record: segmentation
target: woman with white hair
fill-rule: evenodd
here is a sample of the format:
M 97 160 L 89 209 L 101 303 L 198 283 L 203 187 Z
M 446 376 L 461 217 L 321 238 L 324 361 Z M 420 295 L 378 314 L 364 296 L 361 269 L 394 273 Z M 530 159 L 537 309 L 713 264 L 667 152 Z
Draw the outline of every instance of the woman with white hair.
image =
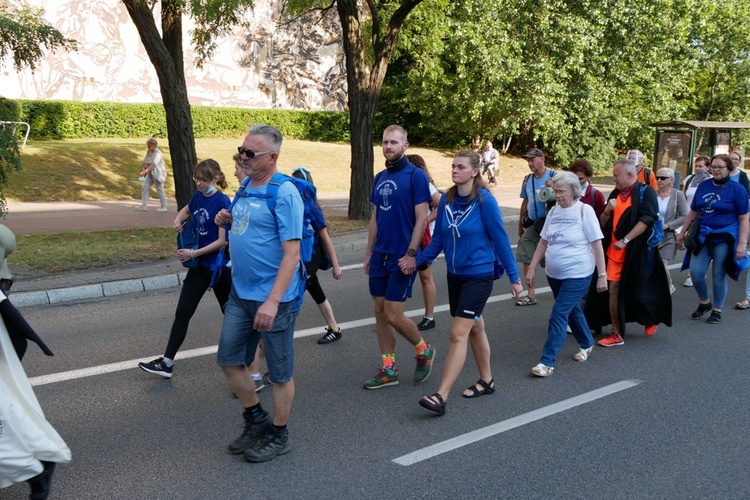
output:
M 546 271 L 548 283 L 556 300 L 549 321 L 547 341 L 544 346 L 540 362 L 530 370 L 532 374 L 539 377 L 547 377 L 553 373 L 556 358 L 565 343 L 567 324 L 581 348 L 572 358 L 580 363 L 587 359 L 594 345 L 594 340 L 580 305 L 581 299 L 587 295 L 595 270 L 596 274 L 596 288 L 600 293 L 608 289 L 604 253 L 602 245 L 603 234 L 593 208 L 580 202 L 582 190 L 578 177 L 570 172 L 561 172 L 552 179 L 552 186 L 557 205 L 549 211 L 543 228 L 540 234 L 541 239 L 537 247 L 526 275 L 528 286 L 535 286 L 536 265 L 546 257 Z
M 663 223 L 664 235 L 658 246 L 660 256 L 667 272 L 670 294 L 676 290 L 667 267 L 670 261 L 674 259 L 677 250 L 675 230 L 681 227 L 687 215 L 689 209 L 684 194 L 673 186 L 675 178 L 674 170 L 670 168 L 660 168 L 657 173 L 656 178 L 659 188 L 657 192 L 658 210 Z
M 153 136 L 147 140 L 147 152 L 143 161 L 143 168 L 139 175 L 143 179 L 142 190 L 142 204 L 136 209 L 140 211 L 147 211 L 147 206 L 149 198 L 149 194 L 151 186 L 155 186 L 160 202 L 160 208 L 156 209 L 157 212 L 167 212 L 167 200 L 164 188 L 167 175 L 161 151 L 157 148 L 158 142 Z

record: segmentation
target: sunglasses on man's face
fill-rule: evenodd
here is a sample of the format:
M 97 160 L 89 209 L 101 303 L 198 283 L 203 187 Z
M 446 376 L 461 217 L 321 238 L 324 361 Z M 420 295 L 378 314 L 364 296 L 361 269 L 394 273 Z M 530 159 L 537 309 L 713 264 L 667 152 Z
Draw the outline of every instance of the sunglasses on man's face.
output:
M 247 149 L 243 147 L 237 147 L 238 151 L 241 156 L 245 155 L 249 158 L 253 158 L 264 155 L 269 154 L 274 152 L 270 151 L 256 152 L 250 149 Z

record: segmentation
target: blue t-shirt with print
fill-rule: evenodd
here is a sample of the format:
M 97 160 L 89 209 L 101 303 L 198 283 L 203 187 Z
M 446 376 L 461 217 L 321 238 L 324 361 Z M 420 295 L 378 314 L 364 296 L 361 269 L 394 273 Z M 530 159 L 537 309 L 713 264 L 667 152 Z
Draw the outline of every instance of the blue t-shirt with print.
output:
M 230 207 L 230 201 L 227 195 L 222 192 L 217 190 L 210 196 L 205 196 L 199 191 L 195 192 L 188 204 L 188 210 L 198 237 L 198 245 L 202 248 L 214 242 L 218 239 L 219 227 L 214 223 L 214 219 L 219 211 Z M 211 267 L 216 258 L 217 252 L 214 252 L 199 256 L 199 265 L 206 267 Z
M 378 173 L 375 178 L 370 200 L 376 206 L 376 213 L 377 233 L 373 251 L 385 254 L 403 256 L 408 249 L 416 221 L 415 206 L 430 201 L 429 182 L 425 172 L 408 162 L 405 155 L 388 168 Z
M 553 177 L 556 172 L 546 167 L 545 172 L 540 179 L 535 178 L 533 174 L 528 175 L 522 187 L 520 197 L 528 200 L 527 207 L 528 216 L 533 220 L 537 220 L 546 216 L 546 205 L 544 201 L 539 200 L 539 190 L 545 186 L 546 181 Z
M 233 286 L 238 296 L 242 299 L 262 302 L 266 301 L 275 282 L 283 256 L 282 242 L 301 239 L 303 222 L 303 203 L 300 195 L 292 182 L 283 182 L 278 189 L 275 212 L 275 217 L 269 210 L 265 199 L 247 196 L 240 197 L 232 210 L 233 218 L 229 240 L 232 263 L 232 272 Z M 290 283 L 280 302 L 288 302 L 296 298 L 299 286 L 300 275 L 298 263 Z M 264 195 L 268 185 L 253 187 L 251 181 L 246 188 L 246 193 Z
M 723 229 L 731 227 L 738 224 L 738 216 L 748 212 L 748 201 L 747 192 L 739 183 L 728 181 L 724 187 L 715 185 L 712 181 L 708 180 L 699 184 L 691 203 L 691 209 L 696 212 L 701 212 L 711 200 L 716 197 L 709 208 L 703 212 L 700 225 L 709 228 L 713 231 L 719 232 Z

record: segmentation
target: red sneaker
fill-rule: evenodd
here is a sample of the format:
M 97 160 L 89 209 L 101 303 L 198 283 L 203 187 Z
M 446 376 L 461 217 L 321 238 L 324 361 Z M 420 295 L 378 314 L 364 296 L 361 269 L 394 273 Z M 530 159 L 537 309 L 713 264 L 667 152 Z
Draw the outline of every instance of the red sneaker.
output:
M 619 333 L 614 332 L 609 336 L 605 337 L 598 342 L 598 345 L 605 347 L 619 346 L 624 344 L 624 340 Z
M 654 335 L 657 330 L 658 325 L 649 325 L 645 327 L 645 335 L 650 336 Z

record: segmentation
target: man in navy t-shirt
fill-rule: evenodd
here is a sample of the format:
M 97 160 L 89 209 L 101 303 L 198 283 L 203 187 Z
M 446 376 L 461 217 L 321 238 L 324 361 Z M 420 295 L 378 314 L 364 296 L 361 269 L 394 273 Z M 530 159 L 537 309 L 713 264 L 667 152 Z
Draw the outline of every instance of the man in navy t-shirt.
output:
M 398 384 L 398 372 L 395 366 L 396 331 L 415 346 L 417 365 L 415 373 L 415 382 L 420 383 L 426 380 L 431 371 L 435 351 L 420 335 L 415 323 L 404 315 L 405 300 L 410 297 L 416 269 L 415 255 L 424 235 L 430 195 L 428 179 L 424 171 L 409 163 L 405 154 L 408 145 L 406 129 L 392 124 L 383 133 L 382 148 L 386 161 L 386 169 L 376 174 L 370 200 L 375 206 L 370 223 L 364 268 L 369 277 L 369 289 L 373 298 L 376 321 L 376 330 L 382 358 L 382 367 L 375 376 L 364 383 L 365 389 L 375 389 Z M 398 262 L 402 257 L 407 257 L 401 268 Z

